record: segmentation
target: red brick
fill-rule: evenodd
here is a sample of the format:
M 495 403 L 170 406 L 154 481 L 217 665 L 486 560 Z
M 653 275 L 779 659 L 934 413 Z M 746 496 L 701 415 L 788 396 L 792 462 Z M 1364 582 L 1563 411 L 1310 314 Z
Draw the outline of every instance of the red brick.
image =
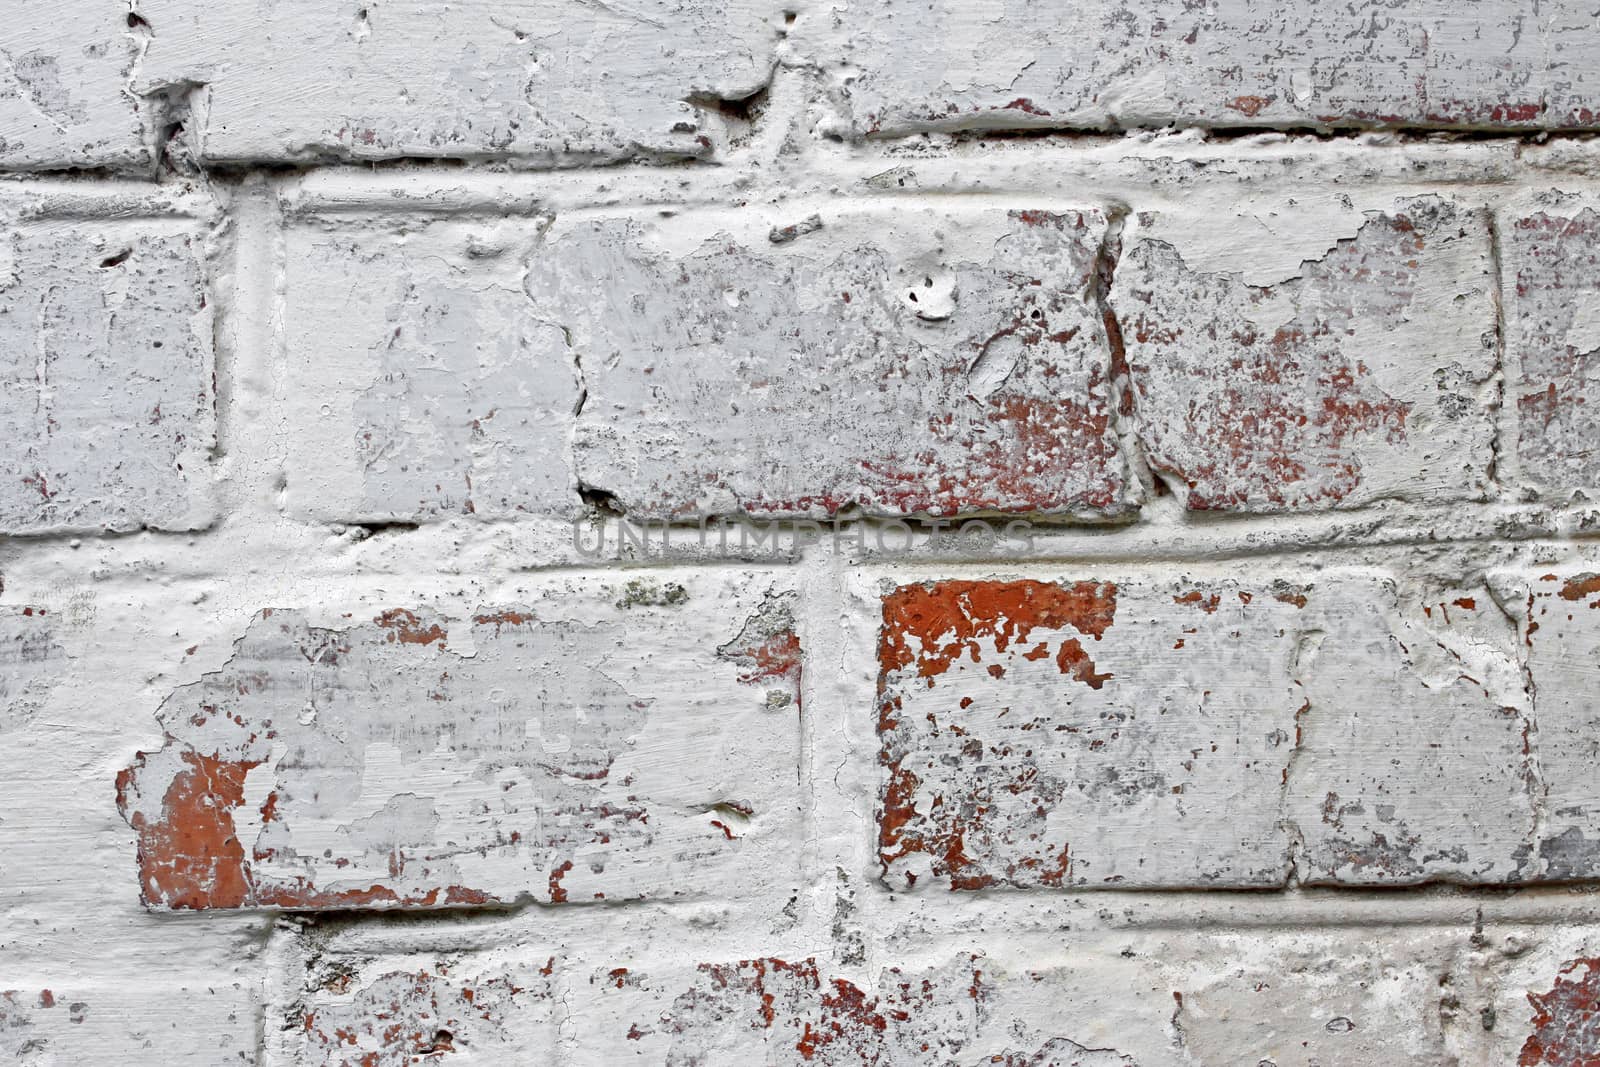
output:
M 1168 0 L 1067 7 L 964 0 L 940 0 L 915 7 L 892 4 L 834 7 L 799 26 L 806 49 L 831 77 L 835 95 L 859 135 L 899 136 L 918 131 L 1037 128 L 1232 127 L 1428 127 L 1511 130 L 1591 127 L 1596 123 L 1594 29 L 1574 0 L 1542 5 L 1537 18 L 1515 3 L 1486 3 L 1463 7 L 1423 0 L 1378 7 L 1314 4 L 1199 4 Z
M 1600 486 L 1600 462 L 1593 445 L 1600 432 L 1600 392 L 1593 383 L 1600 374 L 1600 319 L 1593 310 L 1600 297 L 1600 215 L 1586 198 L 1548 194 L 1502 213 L 1500 227 L 1506 278 L 1507 355 L 1510 372 L 1507 402 L 1515 405 L 1517 428 L 1514 470 L 1526 481 L 1553 494 L 1566 495 L 1573 490 Z
M 1495 311 L 1486 215 L 1437 196 L 1402 200 L 1386 213 L 1348 214 L 1339 228 L 1327 229 L 1326 254 L 1307 259 L 1292 275 L 1268 284 L 1248 284 L 1239 271 L 1203 269 L 1190 263 L 1215 221 L 1183 210 L 1137 215 L 1127 234 L 1112 296 L 1126 349 L 1141 442 L 1151 466 L 1178 484 L 1190 509 L 1247 512 L 1299 511 L 1364 504 L 1387 496 L 1420 501 L 1478 499 L 1485 490 L 1492 451 L 1491 400 L 1482 389 L 1494 373 Z M 1321 217 L 1286 205 L 1275 224 L 1288 232 L 1331 225 Z M 1239 227 L 1259 225 L 1241 216 Z
M 1520 673 L 1513 667 L 1511 627 L 1500 620 L 1503 658 L 1474 651 L 1469 609 L 1457 608 L 1462 635 L 1440 633 L 1422 610 L 1403 611 L 1392 582 L 1357 574 L 1311 580 L 952 581 L 902 587 L 885 598 L 879 650 L 880 752 L 879 859 L 890 885 L 911 889 L 932 880 L 951 889 L 1222 886 L 1281 887 L 1294 866 L 1303 881 L 1363 884 L 1455 880 L 1490 883 L 1520 880 L 1532 874 L 1533 801 Z
M 1600 959 L 1577 959 L 1566 963 L 1555 977 L 1551 988 L 1543 992 L 1531 992 L 1526 995 L 1533 1010 L 1532 1031 L 1521 1048 L 1517 1067 L 1591 1067 L 1600 1061 Z
M 320 962 L 314 970 L 316 984 L 304 992 L 303 1007 L 288 1020 L 294 1062 L 321 1067 L 402 1067 L 469 1056 L 480 1062 L 549 1062 L 555 1038 L 551 1026 L 556 990 L 552 975 L 556 961 L 429 958 L 423 959 L 382 957 L 372 960 L 337 958 Z
M 744 879 L 748 888 L 780 876 L 796 811 L 799 657 L 788 595 L 720 594 L 713 583 L 705 605 L 652 610 L 596 604 L 591 590 L 570 589 L 522 604 L 482 608 L 468 619 L 395 608 L 321 628 L 294 611 L 263 611 L 253 619 L 224 668 L 176 691 L 160 711 L 168 741 L 118 777 L 119 805 L 138 836 L 140 889 L 147 906 L 173 909 L 431 907 L 693 896 Z M 744 603 L 751 619 L 730 633 L 721 615 Z M 600 615 L 592 624 L 560 618 L 585 602 Z M 685 768 L 678 752 L 699 751 L 706 762 Z
M 1539 847 L 1542 875 L 1554 881 L 1600 878 L 1600 781 L 1594 773 L 1597 740 L 1600 736 L 1600 710 L 1594 701 L 1594 664 L 1600 657 L 1600 578 L 1589 570 L 1562 569 L 1512 578 L 1524 600 L 1524 632 L 1527 645 L 1527 669 L 1534 705 L 1535 731 L 1529 742 L 1537 756 L 1545 815 Z
M 679 518 L 732 513 L 823 516 L 854 508 L 882 516 L 990 511 L 1108 516 L 1127 508 L 1113 416 L 1113 353 L 1092 290 L 1107 219 L 1098 210 L 1044 206 L 1026 211 L 839 208 L 824 215 L 822 227 L 778 245 L 748 221 L 686 212 L 668 222 L 613 217 L 557 222 L 529 271 L 527 289 L 541 315 L 560 324 L 573 351 L 580 354 L 587 391 L 574 448 L 580 482 L 611 494 L 633 516 Z M 627 300 L 597 301 L 594 294 L 625 277 L 634 295 Z

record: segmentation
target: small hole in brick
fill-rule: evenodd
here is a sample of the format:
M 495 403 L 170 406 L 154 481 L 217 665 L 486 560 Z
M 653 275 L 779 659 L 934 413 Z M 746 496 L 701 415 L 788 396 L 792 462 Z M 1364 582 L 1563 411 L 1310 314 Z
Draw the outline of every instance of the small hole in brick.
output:
M 917 302 L 918 298 L 916 293 L 913 291 L 908 293 L 909 299 L 913 302 Z
M 1042 313 L 1037 309 L 1035 309 L 1030 312 L 1030 318 L 1035 321 L 1042 319 Z
M 100 268 L 111 268 L 119 265 L 126 261 L 131 255 L 131 248 L 119 252 L 100 261 Z
M 931 277 L 925 276 L 924 280 L 924 284 L 925 288 L 931 288 L 933 284 Z
M 126 23 L 129 28 L 134 28 L 143 27 L 149 29 L 149 22 L 136 12 L 130 11 L 126 17 Z

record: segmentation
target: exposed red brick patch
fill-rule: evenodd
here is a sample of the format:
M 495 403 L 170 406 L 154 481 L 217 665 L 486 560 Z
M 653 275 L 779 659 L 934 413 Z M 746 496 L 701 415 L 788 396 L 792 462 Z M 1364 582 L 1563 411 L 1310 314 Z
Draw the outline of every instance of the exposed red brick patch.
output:
M 1068 638 L 1062 641 L 1057 657 L 1057 663 L 1061 672 L 1097 690 L 1103 687 L 1104 683 L 1114 676 L 1109 673 L 1097 673 L 1094 664 L 1078 640 L 1074 638 Z
M 1600 958 L 1581 958 L 1567 963 L 1558 974 L 1551 990 L 1544 993 L 1527 993 L 1528 999 L 1533 1009 L 1532 1032 L 1523 1045 L 1518 1061 L 1519 1067 L 1597 1067 L 1600 1063 Z
M 472 979 L 456 979 L 442 967 L 432 971 L 385 973 L 342 999 L 316 998 L 301 1020 L 307 1063 L 325 1067 L 356 1065 L 363 1067 L 412 1067 L 452 1052 L 470 1050 L 478 1054 L 513 1054 L 520 1015 L 526 1014 L 533 1002 L 549 996 L 547 989 L 522 986 L 508 974 Z
M 141 895 L 147 903 L 159 902 L 178 909 L 239 908 L 253 897 L 243 847 L 235 835 L 232 810 L 243 802 L 244 776 L 259 762 L 229 761 L 187 750 L 180 755 L 187 768 L 173 777 L 162 800 L 161 817 L 153 821 L 134 811 L 129 821 L 138 834 L 138 861 L 141 874 Z M 118 805 L 128 811 L 131 777 L 145 763 L 143 753 L 133 767 L 118 774 Z
M 798 598 L 795 593 L 765 595 L 759 609 L 749 618 L 736 636 L 717 650 L 717 658 L 736 664 L 740 670 L 739 680 L 742 684 L 761 687 L 766 690 L 768 706 L 773 708 L 792 705 L 797 712 L 801 709 L 803 660 L 801 644 L 794 613 Z M 713 820 L 712 825 L 720 829 L 728 841 L 737 836 L 723 823 Z
M 1220 594 L 1214 593 L 1208 596 L 1195 589 L 1186 593 L 1174 597 L 1174 603 L 1194 605 L 1207 614 L 1215 614 L 1221 600 Z
M 1027 98 L 1017 98 L 1001 106 L 1000 110 L 1016 110 L 1033 116 L 1046 117 L 1050 115 L 1049 111 L 1038 106 L 1031 100 Z
M 1097 640 L 1113 622 L 1116 609 L 1116 586 L 1111 583 L 1080 582 L 1070 586 L 1033 581 L 1008 582 L 948 581 L 927 585 L 903 586 L 884 601 L 878 663 L 883 671 L 899 670 L 915 662 L 920 676 L 932 680 L 945 672 L 956 659 L 965 656 L 977 663 L 980 657 L 980 640 L 992 639 L 997 650 L 1004 653 L 1012 643 L 1025 643 L 1034 628 L 1058 630 L 1068 628 Z M 1069 656 L 1062 666 L 1063 674 L 1078 660 Z M 910 646 L 913 637 L 919 643 L 916 651 Z
M 568 898 L 568 891 L 561 886 L 561 882 L 566 873 L 572 869 L 573 864 L 570 860 L 562 863 L 553 869 L 549 874 L 548 885 L 551 901 L 555 903 L 565 903 Z
M 797 598 L 793 593 L 767 597 L 756 614 L 749 619 L 733 640 L 718 649 L 719 658 L 738 664 L 741 669 L 740 682 L 751 685 L 785 684 L 798 699 L 802 669 L 801 645 L 793 613 Z
M 389 640 L 412 644 L 427 644 L 438 642 L 442 645 L 446 636 L 445 630 L 437 624 L 424 625 L 415 613 L 406 609 L 398 608 L 383 612 L 374 621 L 390 631 Z
M 1580 601 L 1600 593 L 1600 574 L 1585 574 L 1568 579 L 1564 584 L 1559 594 L 1564 599 L 1570 601 Z
M 473 620 L 476 625 L 494 625 L 497 629 L 502 626 L 520 626 L 529 624 L 534 618 L 530 612 L 511 610 L 506 610 L 489 614 L 483 614 L 475 615 Z
M 693 985 L 676 998 L 662 1020 L 673 1037 L 668 1063 L 700 1063 L 713 1053 L 727 1062 L 805 1063 L 833 1067 L 864 1064 L 914 1062 L 937 1046 L 959 1049 L 969 1037 L 988 992 L 974 956 L 962 956 L 947 966 L 920 974 L 908 974 L 895 967 L 884 972 L 874 993 L 846 979 L 824 977 L 813 958 L 796 961 L 768 958 L 698 966 Z M 629 1027 L 629 1036 L 641 1032 L 637 1022 Z
M 981 795 L 989 786 L 974 781 L 974 796 L 938 806 L 925 817 L 918 811 L 920 777 L 903 763 L 899 729 L 901 698 L 887 680 L 908 669 L 929 689 L 958 662 L 981 664 L 990 651 L 1033 661 L 1049 655 L 1050 641 L 1030 642 L 1035 630 L 1067 631 L 1098 640 L 1112 627 L 1118 605 L 1115 584 L 1083 581 L 1065 585 L 1035 581 L 1000 582 L 956 580 L 900 587 L 884 599 L 879 648 L 880 686 L 879 705 L 880 762 L 887 774 L 879 816 L 879 854 L 885 867 L 902 857 L 920 853 L 933 858 L 933 874 L 948 877 L 952 889 L 980 889 L 997 881 L 985 863 L 967 854 L 967 833 L 982 824 L 988 808 Z M 1069 867 L 1070 849 L 1064 846 L 1042 855 L 1036 850 L 1007 864 L 1007 880 L 1034 880 L 1046 886 L 1059 886 Z M 1078 636 L 1060 636 L 1054 659 L 1060 673 L 1096 691 L 1113 675 L 1098 671 Z M 1005 676 L 1004 662 L 989 663 L 988 674 L 997 679 Z

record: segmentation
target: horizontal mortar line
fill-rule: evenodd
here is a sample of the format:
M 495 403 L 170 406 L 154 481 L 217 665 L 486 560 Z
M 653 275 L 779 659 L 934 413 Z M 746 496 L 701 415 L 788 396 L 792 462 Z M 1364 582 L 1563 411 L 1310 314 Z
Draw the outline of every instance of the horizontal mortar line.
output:
M 671 172 L 662 168 L 564 169 L 516 172 L 424 165 L 389 172 L 328 167 L 287 176 L 281 170 L 259 169 L 216 175 L 220 185 L 263 177 L 290 190 L 284 196 L 287 217 L 376 213 L 516 217 L 543 212 L 647 211 L 653 208 L 729 207 L 727 200 L 793 192 L 796 176 L 806 181 L 863 184 L 876 167 L 913 166 L 936 173 L 923 184 L 904 188 L 866 188 L 839 198 L 816 190 L 774 203 L 751 203 L 750 211 L 773 210 L 811 200 L 830 204 L 906 200 L 967 200 L 1033 196 L 1032 188 L 1054 190 L 1059 183 L 1022 178 L 1004 181 L 1007 166 L 1030 156 L 1034 165 L 1045 158 L 1069 172 L 1081 166 L 1085 180 L 1067 200 L 1052 191 L 1052 199 L 1087 206 L 1103 201 L 1124 201 L 1148 191 L 1152 200 L 1169 200 L 1175 192 L 1157 178 L 1097 179 L 1093 172 L 1112 164 L 1187 162 L 1208 166 L 1253 162 L 1249 156 L 1197 153 L 1188 145 L 1164 152 L 1161 145 L 1129 145 L 1142 151 L 1091 153 L 1008 153 L 993 157 L 997 173 L 985 189 L 957 188 L 965 179 L 936 174 L 944 168 L 969 170 L 976 161 L 960 153 L 912 159 L 890 155 L 811 164 L 768 180 L 765 168 L 734 163 L 692 172 Z M 1367 152 L 1317 154 L 1315 149 L 1300 159 L 1311 168 L 1412 149 L 1404 159 L 1393 159 L 1393 170 L 1362 178 L 1350 187 L 1366 190 L 1392 189 L 1397 195 L 1436 188 L 1535 189 L 1556 181 L 1569 186 L 1595 182 L 1590 175 L 1558 166 L 1542 167 L 1511 160 L 1514 173 L 1417 175 L 1413 166 L 1417 149 L 1437 150 L 1440 163 L 1461 162 L 1457 145 L 1372 145 Z M 42 180 L 18 182 L 13 187 L 31 192 L 47 184 L 60 200 L 82 199 L 84 203 L 28 207 L 27 213 L 40 219 L 208 217 L 210 206 L 222 207 L 188 184 L 155 183 L 130 188 L 130 196 L 172 190 L 203 205 L 95 211 L 92 200 L 110 195 L 96 183 Z M 571 196 L 573 183 L 659 182 L 664 174 L 704 174 L 707 186 L 672 198 L 658 194 L 630 200 L 610 190 L 580 207 L 557 208 L 537 198 L 555 193 Z M 1304 191 L 1289 175 L 1273 175 L 1248 183 L 1255 192 Z M 414 198 L 396 200 L 394 191 L 407 185 L 422 185 Z M 1282 154 L 1283 142 L 1262 146 L 1262 158 Z M 1238 175 L 1222 174 L 1213 179 L 1220 184 L 1246 184 Z M 314 186 L 331 180 L 341 187 L 325 190 Z M 293 186 L 310 180 L 312 188 Z
M 444 157 L 401 161 L 376 168 L 345 163 L 290 171 L 265 165 L 228 172 L 223 178 L 230 183 L 253 173 L 287 183 L 347 183 L 349 187 L 378 186 L 424 177 L 476 184 L 532 185 L 592 176 L 598 181 L 724 176 L 729 183 L 773 176 L 761 184 L 783 186 L 797 173 L 822 176 L 880 163 L 898 163 L 909 167 L 978 162 L 968 142 L 932 146 L 925 152 L 908 156 L 901 141 L 814 142 L 818 152 L 773 160 L 741 153 L 713 162 L 689 162 L 676 166 L 624 163 L 591 168 L 582 166 L 506 169 L 461 164 Z M 1266 161 L 1285 155 L 1303 155 L 1306 159 L 1353 160 L 1383 156 L 1463 161 L 1472 157 L 1500 160 L 1503 165 L 1536 170 L 1540 164 L 1524 160 L 1521 147 L 1555 144 L 1588 145 L 1597 138 L 1591 132 L 1580 139 L 1548 138 L 1542 141 L 1444 139 L 1437 135 L 1411 141 L 1381 132 L 1365 131 L 1359 139 L 1336 139 L 1261 130 L 1245 138 L 1196 140 L 1177 131 L 1153 131 L 1097 138 L 1093 144 L 1035 139 L 1026 147 L 1000 147 L 987 158 L 1002 162 L 1026 157 L 1084 161 L 1131 160 L 1160 156 L 1241 164 Z M 1396 172 L 1418 181 L 1414 169 Z
M 799 564 L 810 560 L 841 560 L 859 566 L 912 565 L 935 567 L 1029 565 L 1086 562 L 1101 564 L 1158 565 L 1277 557 L 1292 558 L 1312 554 L 1352 553 L 1425 547 L 1480 547 L 1510 551 L 1522 548 L 1567 549 L 1585 548 L 1595 544 L 1595 535 L 1515 539 L 1493 536 L 1406 537 L 1328 540 L 1297 544 L 1290 541 L 1268 544 L 1198 544 L 1190 546 L 1122 544 L 1098 552 L 1085 545 L 1061 545 L 1054 551 L 955 554 L 876 552 L 859 555 L 816 548 L 785 555 L 720 555 L 562 560 L 514 566 L 517 572 L 582 569 L 649 568 L 735 563 Z
M 1443 137 L 1471 143 L 1533 142 L 1542 144 L 1551 140 L 1588 140 L 1600 132 L 1600 123 L 1583 126 L 1520 126 L 1442 122 L 1380 123 L 1355 119 L 1325 122 L 1309 118 L 1272 123 L 1243 123 L 1174 117 L 1163 121 L 1079 123 L 1024 122 L 1006 126 L 966 125 L 941 122 L 908 122 L 895 131 L 860 133 L 841 139 L 852 142 L 891 143 L 932 136 L 1029 140 L 1064 139 L 1116 139 L 1130 135 L 1201 131 L 1209 137 L 1224 141 L 1274 135 L 1311 137 L 1325 141 L 1354 141 L 1373 136 L 1411 138 L 1431 142 Z
M 839 561 L 849 566 L 946 568 L 955 567 L 1007 568 L 1087 564 L 1104 566 L 1155 567 L 1248 560 L 1297 559 L 1317 553 L 1346 566 L 1345 555 L 1378 551 L 1399 553 L 1416 548 L 1481 548 L 1513 555 L 1517 549 L 1541 549 L 1581 553 L 1596 546 L 1596 535 L 1566 538 L 1451 537 L 1353 540 L 1303 544 L 1158 546 L 1122 545 L 1115 550 L 1097 551 L 1061 546 L 1059 550 L 1026 554 L 973 553 L 958 555 L 882 552 L 859 556 L 816 549 L 795 553 L 748 555 L 725 554 L 654 556 L 635 558 L 568 558 L 516 563 L 516 546 L 479 545 L 510 559 L 489 571 L 472 558 L 472 545 L 459 556 L 443 556 L 442 561 L 472 568 L 474 578 L 512 578 L 527 574 L 765 567 L 793 569 L 813 561 Z M 92 540 L 77 537 L 0 539 L 0 555 L 10 567 L 26 567 L 31 557 L 53 555 L 76 539 L 80 552 L 100 546 L 113 557 L 135 549 L 132 534 Z M 185 563 L 203 556 L 207 545 L 225 544 L 229 560 L 238 552 L 238 540 L 226 534 L 202 537 L 174 534 L 153 539 L 156 545 L 182 546 Z M 360 560 L 364 577 L 374 578 L 414 573 L 419 560 L 400 559 L 391 562 Z M 286 542 L 276 554 L 254 545 L 252 558 L 264 566 L 275 561 L 291 561 L 303 555 L 305 546 Z M 418 551 L 427 550 L 426 565 L 441 577 L 459 576 L 463 570 L 442 565 L 438 545 L 418 543 Z M 1568 560 L 1542 562 L 1507 559 L 1506 566 L 1527 569 L 1562 566 Z M 167 572 L 171 577 L 207 578 L 220 572 L 202 567 Z M 1414 568 L 1415 560 L 1379 560 L 1369 563 L 1376 568 L 1401 563 Z M 392 535 L 384 549 L 405 551 L 399 540 L 408 535 Z
M 1185 914 L 1129 918 L 1117 925 L 1140 929 L 1307 927 L 1446 925 L 1485 923 L 1519 925 L 1568 922 L 1589 924 L 1600 921 L 1600 888 L 1559 886 L 1517 890 L 1495 887 L 1452 886 L 1411 888 L 1303 890 L 1279 896 L 1263 894 L 1244 903 L 1219 902 L 1217 908 L 1195 907 L 1196 895 L 1172 893 L 1174 906 L 1187 909 Z
M 390 194 L 401 183 L 373 184 L 369 189 L 327 191 L 299 188 L 289 194 L 286 214 L 289 218 L 378 213 L 401 215 L 407 212 L 518 217 L 540 211 L 558 215 L 607 212 L 642 213 L 660 209 L 729 208 L 732 199 L 750 202 L 737 208 L 755 214 L 791 209 L 810 202 L 836 209 L 842 205 L 930 201 L 950 203 L 1048 197 L 1052 202 L 1087 207 L 1110 202 L 1126 202 L 1148 191 L 1151 201 L 1170 201 L 1179 191 L 1153 177 L 1143 182 L 1134 174 L 1120 180 L 1088 177 L 1066 197 L 1053 181 L 1021 178 L 1009 182 L 1002 174 L 981 189 L 957 187 L 972 180 L 936 175 L 911 188 L 868 187 L 833 196 L 796 187 L 793 181 L 739 185 L 735 176 L 698 190 L 686 190 L 680 195 L 623 199 L 608 191 L 579 206 L 562 206 L 548 200 L 578 197 L 584 190 L 552 189 L 513 193 L 530 199 L 513 209 L 491 196 L 517 183 L 488 171 L 471 176 L 489 188 L 448 199 L 463 183 L 441 183 L 434 198 L 398 200 Z M 1397 160 L 1394 174 L 1349 183 L 1349 188 L 1406 195 L 1435 189 L 1536 190 L 1557 181 L 1569 186 L 1595 181 L 1588 176 L 1531 168 L 1524 174 L 1477 176 L 1465 174 L 1404 175 Z M 803 180 L 864 186 L 877 162 L 859 166 L 808 170 Z M 1250 183 L 1234 175 L 1217 175 L 1215 184 L 1247 187 L 1255 194 L 1304 191 L 1304 184 L 1287 175 Z M 1158 158 L 1144 156 L 1086 161 L 1098 170 L 1113 162 L 1160 162 Z M 1167 160 L 1205 164 L 1229 162 L 1222 158 L 1195 160 L 1178 155 Z M 933 158 L 918 163 L 932 170 L 947 161 Z M 971 166 L 972 160 L 949 160 L 952 167 Z M 777 202 L 756 201 L 766 195 L 778 195 Z M 897 160 L 884 159 L 881 165 L 892 170 Z M 1307 160 L 1309 166 L 1323 165 L 1324 161 Z
M 75 205 L 69 209 L 32 210 L 17 214 L 13 219 L 13 224 L 36 222 L 80 221 L 102 223 L 135 222 L 162 222 L 176 220 L 208 221 L 221 213 L 220 207 L 215 211 L 199 209 L 168 210 L 156 209 L 132 211 L 117 210 L 104 212 L 80 205 Z
M 1297 891 L 1277 895 L 1259 890 L 1104 891 L 1081 894 L 1062 901 L 1026 900 L 1026 904 L 1055 908 L 1048 914 L 1032 915 L 1009 912 L 1007 902 L 1024 903 L 1021 893 L 948 902 L 959 907 L 896 908 L 879 900 L 866 915 L 881 923 L 917 921 L 930 942 L 949 935 L 981 939 L 1041 929 L 1066 930 L 1086 935 L 1149 931 L 1202 931 L 1210 933 L 1271 929 L 1287 933 L 1320 929 L 1395 927 L 1471 928 L 1477 926 L 1593 924 L 1600 920 L 1600 889 L 1553 888 L 1530 890 L 1462 886 L 1409 888 Z M 403 913 L 289 913 L 294 920 L 338 940 L 360 940 L 344 951 L 451 951 L 591 933 L 598 913 L 635 912 L 687 923 L 696 910 L 689 901 L 679 905 L 620 902 L 601 906 L 535 903 L 490 909 L 464 909 Z M 982 932 L 971 931 L 972 905 L 987 904 Z M 1163 913 L 1147 917 L 1118 915 L 1129 910 L 1163 908 Z
M 1356 122 L 1326 124 L 1308 120 L 1277 125 L 1219 124 L 1200 121 L 1131 124 L 944 127 L 938 125 L 910 126 L 898 132 L 811 139 L 807 145 L 824 149 L 830 146 L 889 151 L 937 137 L 962 146 L 977 141 L 1028 143 L 1095 149 L 1148 137 L 1204 134 L 1203 144 L 1269 146 L 1289 141 L 1330 146 L 1363 146 L 1378 138 L 1405 147 L 1513 146 L 1558 143 L 1585 144 L 1595 138 L 1600 128 L 1516 128 L 1443 124 L 1380 125 Z M 198 161 L 198 174 L 227 181 L 252 172 L 292 177 L 349 170 L 371 174 L 418 169 L 471 173 L 537 158 L 550 160 L 512 173 L 531 175 L 559 175 L 564 173 L 675 172 L 711 172 L 766 162 L 766 156 L 735 148 L 722 156 L 698 157 L 689 152 L 644 152 L 622 157 L 481 151 L 352 159 L 333 154 L 323 158 L 282 158 L 216 159 Z M 21 179 L 136 182 L 143 172 L 60 167 L 0 170 L 0 180 Z M 151 176 L 152 185 L 166 179 L 159 172 Z

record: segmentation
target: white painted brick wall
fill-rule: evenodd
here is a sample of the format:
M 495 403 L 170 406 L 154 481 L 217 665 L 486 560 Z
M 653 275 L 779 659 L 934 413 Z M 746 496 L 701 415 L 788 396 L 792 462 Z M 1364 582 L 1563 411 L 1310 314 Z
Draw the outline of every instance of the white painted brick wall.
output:
M 1579 3 L 1323 5 L 946 2 L 85 0 L 12 6 L 0 44 L 0 408 L 9 431 L 0 498 L 0 1061 L 24 1064 L 524 1064 L 1364 1067 L 1369 1064 L 1578 1067 L 1600 1062 L 1600 486 L 1595 475 L 1600 396 L 1600 31 Z

